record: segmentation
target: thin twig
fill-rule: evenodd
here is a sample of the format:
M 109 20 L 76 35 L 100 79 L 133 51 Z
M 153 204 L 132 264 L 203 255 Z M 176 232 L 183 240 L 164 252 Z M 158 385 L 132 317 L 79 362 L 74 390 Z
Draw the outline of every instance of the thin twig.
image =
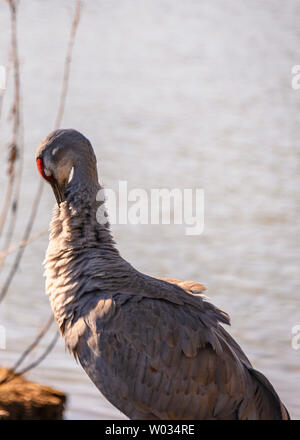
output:
M 0 270 L 3 266 L 4 261 L 5 257 L 5 252 L 10 246 L 15 228 L 17 219 L 17 215 L 18 211 L 22 177 L 23 166 L 24 146 L 24 139 L 22 127 L 20 127 L 19 155 L 18 153 L 19 158 L 18 163 L 19 161 L 18 169 L 15 180 L 14 191 L 13 199 L 10 208 L 11 214 L 8 228 L 0 256 Z M 4 257 L 1 257 L 4 253 Z
M 81 6 L 81 1 L 77 0 L 71 30 L 64 67 L 63 79 L 59 105 L 55 123 L 55 129 L 59 128 L 61 124 L 62 119 L 64 112 L 69 81 L 71 61 L 72 61 L 72 54 L 77 30 L 80 18 Z
M 12 175 L 10 175 L 9 178 L 7 186 L 6 192 L 2 209 L 0 216 L 0 237 L 2 233 L 2 232 L 6 219 L 13 191 L 13 185 L 14 179 Z
M 34 348 L 38 345 L 40 341 L 47 332 L 51 326 L 53 322 L 53 318 L 52 313 L 46 324 L 39 333 L 34 340 L 21 355 L 18 360 L 12 368 L 15 372 L 19 366 L 27 357 Z
M 6 195 L 0 218 L 0 237 L 7 217 L 12 196 L 15 178 L 15 163 L 19 155 L 19 148 L 18 144 L 19 140 L 20 116 L 20 85 L 19 62 L 18 52 L 17 31 L 17 8 L 14 0 L 8 0 L 11 18 L 11 47 L 13 64 L 14 74 L 14 89 L 15 95 L 11 113 L 13 117 L 13 123 L 12 138 L 9 147 L 9 167 L 8 171 L 9 179 Z
M 34 349 L 45 335 L 51 326 L 53 322 L 53 318 L 52 313 L 46 324 L 39 333 L 35 339 L 21 355 L 12 368 L 8 372 L 6 376 L 0 381 L 0 385 L 9 382 L 17 376 L 21 375 L 33 368 L 32 365 L 35 365 L 40 362 L 45 358 L 48 353 L 48 350 L 51 350 L 55 340 L 55 344 L 58 336 L 58 332 L 55 333 L 55 337 L 40 356 L 33 362 L 26 367 L 19 371 L 17 369 Z
M 81 1 L 77 0 L 67 51 L 64 68 L 63 82 L 59 105 L 55 125 L 55 129 L 60 127 L 64 111 L 69 79 L 72 54 L 76 33 L 78 26 L 80 17 L 81 5 Z M 40 181 L 39 187 L 33 203 L 30 218 L 25 230 L 25 233 L 22 241 L 23 245 L 19 245 L 19 249 L 13 265 L 0 294 L 0 302 L 2 301 L 6 294 L 13 278 L 17 271 L 26 246 L 31 241 L 29 239 L 34 221 L 36 216 L 38 207 L 41 197 L 43 186 L 43 181 Z M 40 356 L 33 362 L 19 372 L 14 371 L 21 364 L 28 355 L 38 344 L 40 340 L 48 330 L 53 320 L 52 314 L 51 317 L 40 333 L 30 345 L 23 353 L 15 365 L 10 371 L 5 381 L 6 382 L 13 379 L 16 375 L 21 375 L 36 367 L 51 351 L 54 347 L 59 337 L 58 331 L 48 346 Z M 2 379 L 0 383 L 4 383 Z
M 48 229 L 41 231 L 38 233 L 31 236 L 26 240 L 23 240 L 16 245 L 12 247 L 6 249 L 0 253 L 0 268 L 3 263 L 3 258 L 19 249 L 19 248 L 24 247 L 31 243 L 35 241 L 42 236 L 47 234 L 48 233 Z
M 6 92 L 10 70 L 12 62 L 12 58 L 11 51 L 8 57 L 8 60 L 5 67 L 5 88 L 3 89 L 2 90 L 0 94 L 0 120 L 1 120 L 3 105 L 5 92 Z
M 1 290 L 0 295 L 0 303 L 2 302 L 7 292 L 12 280 L 16 273 L 26 247 L 20 247 L 10 271 Z M 43 187 L 42 183 L 40 181 L 39 186 L 39 191 L 36 195 L 34 200 L 30 217 L 27 225 L 25 231 L 22 241 L 27 241 L 30 235 L 36 215 L 40 198 L 42 193 Z
M 81 1 L 77 0 L 70 36 L 65 59 L 65 64 L 63 81 L 63 85 L 56 121 L 56 129 L 60 126 L 65 104 L 69 79 L 70 65 L 72 57 L 72 52 L 80 16 L 81 5 Z M 36 216 L 41 197 L 44 184 L 42 180 L 40 180 L 35 198 L 33 203 L 29 221 L 28 221 L 22 241 L 26 241 L 29 238 Z M 0 303 L 2 302 L 17 271 L 25 249 L 25 247 L 21 247 L 18 252 L 11 269 L 0 292 Z
M 42 354 L 33 362 L 18 372 L 18 375 L 22 375 L 26 373 L 32 369 L 38 366 L 47 356 L 52 350 L 55 346 L 59 338 L 59 333 L 60 332 L 56 331 L 54 336 L 50 343 L 46 348 Z

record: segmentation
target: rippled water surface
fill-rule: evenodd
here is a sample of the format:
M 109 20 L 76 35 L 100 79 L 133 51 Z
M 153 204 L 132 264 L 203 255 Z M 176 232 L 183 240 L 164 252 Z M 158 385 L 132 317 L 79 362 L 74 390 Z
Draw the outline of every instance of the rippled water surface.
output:
M 300 91 L 291 89 L 291 68 L 300 62 L 299 1 L 215 0 L 175 2 L 171 0 L 122 0 L 87 2 L 83 10 L 74 52 L 69 91 L 63 125 L 81 130 L 91 140 L 97 155 L 101 181 L 108 186 L 116 186 L 117 180 L 128 180 L 128 188 L 203 188 L 205 192 L 205 229 L 202 235 L 194 237 L 186 236 L 183 225 L 114 225 L 113 232 L 123 256 L 139 269 L 150 274 L 196 280 L 206 284 L 211 301 L 231 314 L 232 326 L 230 331 L 239 342 L 256 367 L 267 375 L 289 409 L 293 418 L 300 418 L 300 352 L 291 348 L 291 328 L 300 322 L 299 294 L 300 288 L 299 262 L 300 172 Z M 34 162 L 34 154 L 39 141 L 53 128 L 60 90 L 64 59 L 72 15 L 72 1 L 20 1 L 19 22 L 19 46 L 21 61 L 25 147 L 22 196 L 15 241 L 19 240 L 39 181 Z M 44 288 L 41 264 L 47 244 L 47 236 L 29 245 L 0 313 L 1 324 L 6 326 L 7 350 L 0 350 L 1 364 L 11 365 L 48 317 L 50 309 Z M 65 350 L 62 340 L 41 366 L 30 373 L 30 378 L 58 387 L 69 395 L 66 418 L 117 418 L 124 417 L 101 396 L 82 370 Z M 6 145 L 10 135 L 10 126 L 7 118 L 11 99 L 11 77 L 3 108 L 0 130 L 2 172 L 0 177 L 1 195 L 5 187 Z M 9 18 L 7 3 L 0 2 L 0 64 L 5 64 L 8 56 Z M 47 228 L 54 202 L 52 192 L 45 186 L 34 232 Z M 14 255 L 7 259 L 0 278 L 1 284 L 13 261 Z

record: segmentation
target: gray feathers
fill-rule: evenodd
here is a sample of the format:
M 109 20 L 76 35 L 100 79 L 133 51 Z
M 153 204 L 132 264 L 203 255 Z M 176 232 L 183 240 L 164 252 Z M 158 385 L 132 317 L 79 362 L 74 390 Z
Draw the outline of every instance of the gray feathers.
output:
M 203 294 L 205 287 L 192 281 L 167 280 L 154 278 L 140 273 L 121 257 L 115 246 L 108 227 L 97 223 L 95 214 L 100 203 L 96 201 L 96 191 L 100 188 L 95 173 L 90 173 L 91 185 L 86 174 L 82 186 L 79 177 L 72 179 L 65 189 L 65 200 L 54 212 L 45 264 L 46 288 L 57 323 L 69 349 L 79 361 L 91 379 L 108 400 L 131 419 L 288 419 L 288 414 L 271 384 L 262 374 L 255 371 L 239 346 L 225 330 L 220 323 L 229 324 L 229 316 L 211 304 Z M 88 148 L 80 159 L 82 163 L 95 160 Z M 80 176 L 82 172 L 75 169 L 81 165 L 79 160 L 75 165 L 74 176 Z M 85 150 L 81 146 L 76 153 L 76 158 Z M 62 146 L 65 138 L 61 134 L 59 141 Z M 58 137 L 54 134 L 55 143 Z

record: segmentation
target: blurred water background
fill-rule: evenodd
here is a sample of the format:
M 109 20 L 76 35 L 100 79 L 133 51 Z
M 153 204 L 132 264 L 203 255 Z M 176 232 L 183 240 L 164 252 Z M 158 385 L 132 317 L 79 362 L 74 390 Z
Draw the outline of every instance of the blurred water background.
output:
M 292 327 L 300 322 L 299 292 L 300 224 L 300 92 L 291 88 L 291 68 L 300 62 L 300 5 L 298 0 L 246 0 L 189 0 L 182 2 L 167 0 L 100 0 L 96 2 L 85 2 L 75 44 L 67 104 L 62 126 L 76 128 L 90 139 L 96 151 L 101 183 L 115 188 L 119 180 L 128 180 L 128 188 L 203 188 L 205 192 L 205 228 L 203 234 L 195 237 L 185 235 L 184 225 L 115 225 L 112 229 L 122 255 L 136 267 L 149 274 L 201 281 L 206 285 L 211 301 L 229 313 L 232 321 L 231 334 L 237 339 L 254 365 L 270 379 L 294 418 L 300 418 L 300 352 L 291 347 Z M 58 103 L 65 54 L 75 2 L 63 0 L 44 1 L 30 0 L 19 3 L 18 24 L 25 150 L 20 209 L 14 243 L 21 239 L 39 179 L 35 166 L 34 154 L 38 144 L 53 128 Z M 0 324 L 6 327 L 7 349 L 0 351 L 0 365 L 10 366 L 43 325 L 51 310 L 44 289 L 42 262 L 49 238 L 45 236 L 28 246 L 18 273 L 0 310 Z M 68 353 L 61 339 L 46 360 L 29 374 L 29 378 L 57 387 L 69 394 L 66 418 L 120 418 L 124 417 L 101 396 L 80 367 Z M 7 148 L 11 130 L 8 114 L 12 98 L 12 80 L 10 76 L 5 96 L 0 128 L 1 194 L 5 193 Z M 3 0 L 0 4 L 0 64 L 7 63 L 10 38 L 9 9 Z M 35 233 L 48 227 L 54 202 L 53 193 L 45 186 L 34 229 Z M 1 285 L 14 259 L 13 254 L 6 259 L 0 278 Z M 41 346 L 46 346 L 51 337 L 50 333 Z

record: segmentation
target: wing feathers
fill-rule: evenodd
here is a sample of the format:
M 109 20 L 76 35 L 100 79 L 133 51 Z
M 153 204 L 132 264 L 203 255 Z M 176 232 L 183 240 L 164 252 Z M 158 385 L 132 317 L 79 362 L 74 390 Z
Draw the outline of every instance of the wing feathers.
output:
M 119 293 L 109 299 L 100 300 L 85 319 L 88 344 L 92 347 L 98 344 L 101 348 L 92 351 L 88 362 L 86 348 L 82 357 L 79 343 L 78 358 L 84 357 L 82 364 L 97 386 L 109 400 L 123 412 L 131 418 L 188 419 L 231 419 L 238 418 L 247 419 L 269 417 L 279 418 L 286 414 L 285 410 L 273 388 L 263 375 L 253 370 L 250 363 L 238 345 L 218 322 L 229 322 L 228 316 L 201 297 L 193 296 L 191 303 L 186 298 L 184 305 L 161 298 L 140 297 L 127 295 L 126 301 L 121 300 L 123 294 Z M 96 331 L 91 326 L 96 322 Z M 102 374 L 107 378 L 102 382 Z

